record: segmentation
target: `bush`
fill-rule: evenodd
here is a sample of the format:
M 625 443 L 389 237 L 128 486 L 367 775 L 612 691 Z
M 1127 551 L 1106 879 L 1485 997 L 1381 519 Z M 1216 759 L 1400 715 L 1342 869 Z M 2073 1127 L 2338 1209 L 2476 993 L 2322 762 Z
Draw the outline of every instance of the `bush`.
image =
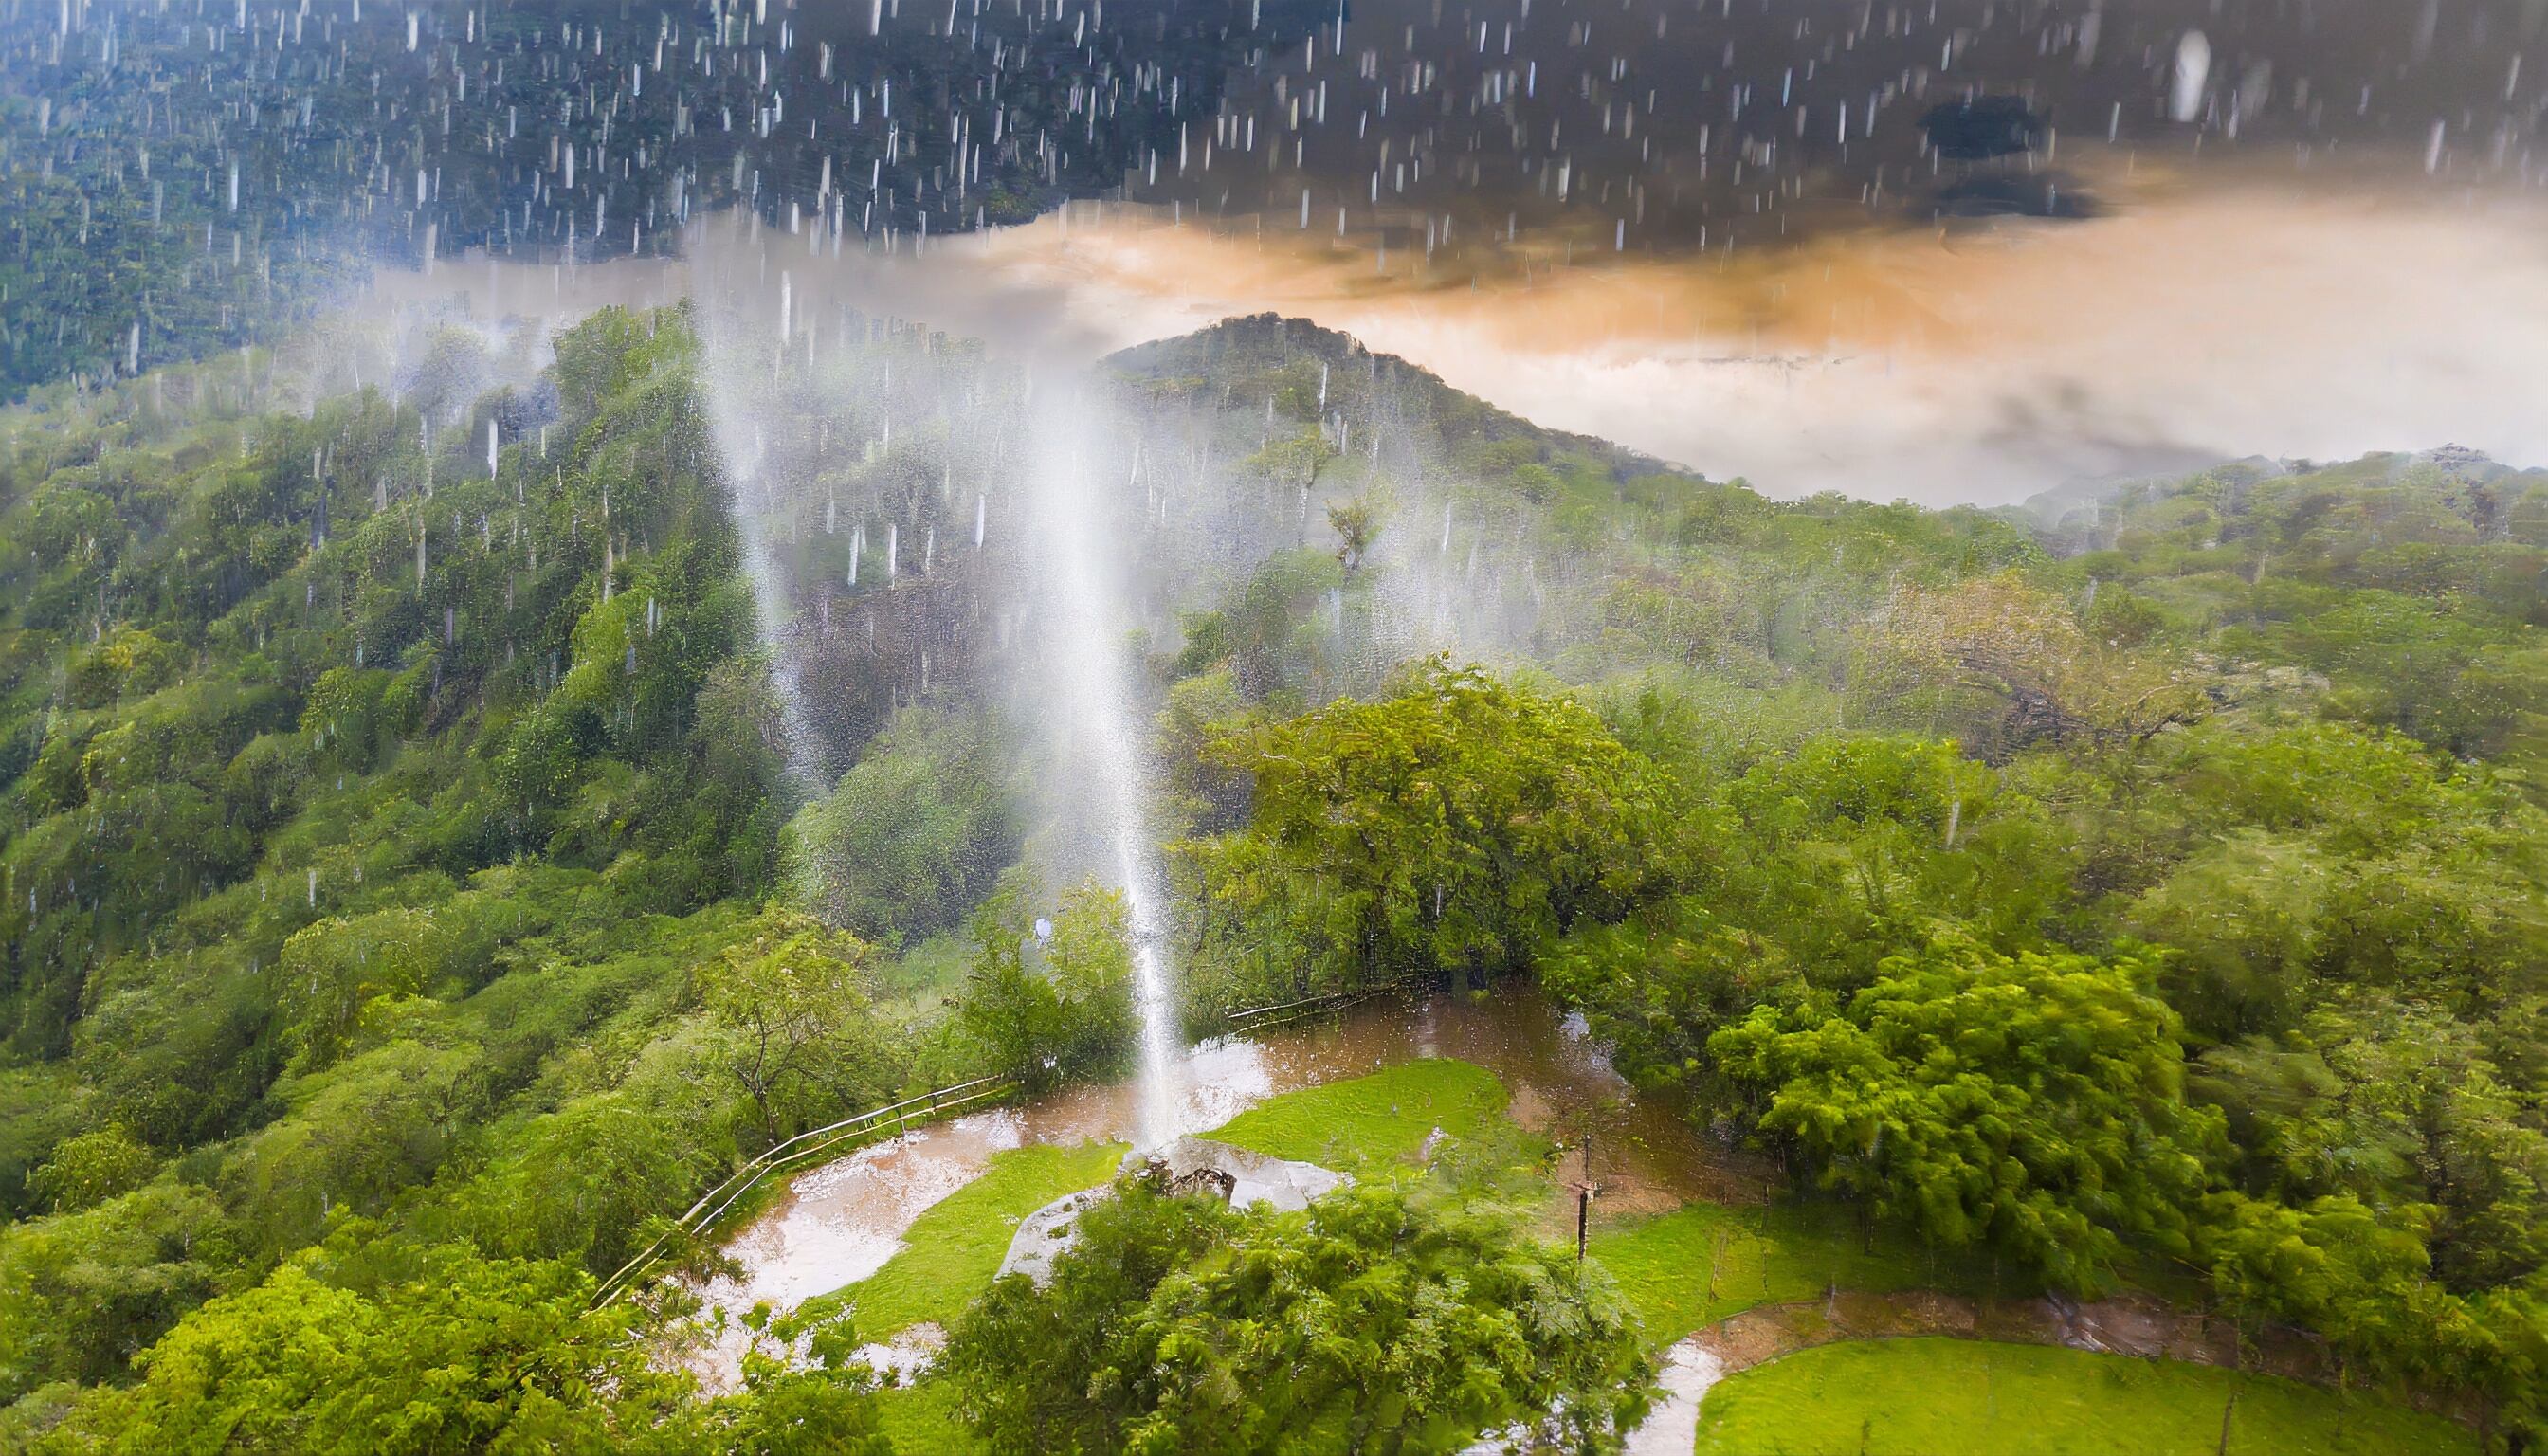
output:
M 1460 1451 L 1483 1431 L 1519 1426 L 1570 1452 L 1612 1452 L 1647 1410 L 1653 1368 L 1640 1349 L 1631 1318 L 1600 1270 L 1535 1241 L 1506 1216 L 1434 1208 L 1393 1187 L 1352 1186 L 1293 1215 L 1168 1195 L 1134 1177 L 1080 1216 L 1076 1244 L 1056 1261 L 1048 1289 L 1016 1274 L 998 1282 L 955 1330 L 939 1368 L 959 1390 L 958 1408 L 996 1449 L 1144 1452 L 1306 1450 Z

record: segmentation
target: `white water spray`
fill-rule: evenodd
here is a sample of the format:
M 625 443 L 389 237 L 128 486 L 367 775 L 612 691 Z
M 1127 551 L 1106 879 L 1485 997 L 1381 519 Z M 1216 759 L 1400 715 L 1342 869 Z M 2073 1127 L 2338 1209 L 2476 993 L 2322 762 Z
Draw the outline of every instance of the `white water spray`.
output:
M 769 648 L 785 769 L 800 793 L 810 796 L 823 788 L 805 711 L 800 667 L 793 654 L 779 645 L 796 615 L 762 503 L 771 499 L 776 484 L 765 474 L 770 452 L 757 414 L 767 394 L 753 366 L 744 362 L 758 351 L 747 346 L 758 330 L 728 310 L 710 306 L 698 311 L 703 353 L 701 374 L 708 420 L 726 486 L 729 510 L 744 544 L 743 563 L 755 607 L 755 639 Z
M 2211 49 L 2208 40 L 2201 31 L 2188 31 L 2180 40 L 2174 62 L 2170 98 L 2170 115 L 2177 123 L 2192 123 L 2201 116 L 2211 61 Z
M 1181 1097 L 1178 1017 L 1166 956 L 1167 928 L 1154 849 L 1148 831 L 1142 731 L 1131 682 L 1123 551 L 1106 529 L 1118 516 L 1101 482 L 1101 445 L 1091 425 L 1092 411 L 1077 399 L 1040 391 L 1033 405 L 1040 459 L 1030 483 L 1040 548 L 1036 574 L 1049 608 L 1044 618 L 1043 684 L 1062 771 L 1077 780 L 1089 862 L 1107 860 L 1128 904 L 1140 1035 L 1140 1147 L 1154 1149 L 1174 1138 Z
M 1048 818 L 1031 853 L 1053 889 L 1093 877 L 1124 895 L 1139 1032 L 1140 1145 L 1159 1146 L 1179 1132 L 1181 1036 L 1168 954 L 1166 893 L 1146 813 L 1146 726 L 1132 650 L 1140 488 L 1123 489 L 1131 446 L 1108 432 L 1124 421 L 1101 388 L 1081 382 L 1076 360 L 1049 366 L 1072 383 L 1035 390 L 1007 363 L 958 379 L 925 338 L 863 314 L 810 344 L 833 293 L 820 270 L 764 273 L 750 248 L 729 248 L 722 229 L 701 229 L 692 265 L 712 281 L 699 290 L 709 407 L 783 708 L 791 755 L 810 794 L 826 788 L 814 764 L 849 745 L 818 740 L 841 716 L 823 695 L 847 653 L 865 655 L 846 672 L 894 674 L 919 698 L 932 692 L 930 651 L 907 636 L 878 645 L 877 622 L 906 629 L 967 596 L 985 596 L 999 624 L 981 686 L 1004 688 L 1016 721 L 1036 729 Z M 940 530 L 964 531 L 960 492 L 971 490 L 971 543 L 994 557 L 949 577 L 935 551 Z M 836 582 L 858 594 L 878 595 L 858 610 L 865 638 L 826 647 Z M 894 460 L 938 484 L 934 501 L 888 491 Z M 1027 518 L 996 536 L 989 531 L 989 495 L 1009 492 Z M 802 362 L 771 338 L 774 326 L 808 336 Z M 812 557 L 829 557 L 825 588 L 796 579 Z M 838 530 L 848 535 L 846 559 L 807 547 Z M 902 574 L 901 525 L 915 528 L 913 574 Z M 856 458 L 831 452 L 832 440 L 865 440 Z

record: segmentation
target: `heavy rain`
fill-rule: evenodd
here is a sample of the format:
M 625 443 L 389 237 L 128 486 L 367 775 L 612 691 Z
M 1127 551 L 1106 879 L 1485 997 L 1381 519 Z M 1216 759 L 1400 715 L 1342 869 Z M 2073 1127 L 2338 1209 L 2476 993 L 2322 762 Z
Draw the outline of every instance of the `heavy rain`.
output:
M 2548 0 L 0 0 L 0 1442 L 13 1451 L 2524 1452 L 2548 1440 Z

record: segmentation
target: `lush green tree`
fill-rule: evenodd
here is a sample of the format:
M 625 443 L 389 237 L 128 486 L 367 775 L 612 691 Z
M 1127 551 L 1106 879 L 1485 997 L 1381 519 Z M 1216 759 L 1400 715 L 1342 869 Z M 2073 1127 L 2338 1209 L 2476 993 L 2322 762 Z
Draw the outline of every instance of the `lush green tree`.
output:
M 856 1341 L 846 1323 L 835 1323 L 817 1332 L 810 1343 L 814 1365 L 802 1369 L 757 1354 L 746 1357 L 746 1393 L 720 1402 L 708 1417 L 713 1439 L 700 1447 L 727 1456 L 895 1456 L 896 1446 L 883 1430 L 872 1399 L 877 1380 L 871 1367 L 855 1357 Z
M 1612 1451 L 1645 1410 L 1652 1373 L 1625 1309 L 1597 1270 L 1529 1238 L 1508 1216 L 1434 1206 L 1392 1187 L 1352 1187 L 1289 1216 L 1167 1195 L 1133 1177 L 1080 1217 L 1075 1245 L 1057 1260 L 1048 1289 L 1016 1275 L 995 1285 L 954 1332 L 940 1368 L 959 1388 L 961 1409 L 996 1452 L 1456 1452 L 1486 1430 L 1529 1429 L 1551 1450 Z
M 2266 1186 L 2295 1204 L 2330 1196 L 2354 1197 L 2379 1214 L 2422 1225 L 2436 1275 L 2462 1289 L 2513 1283 L 2548 1261 L 2548 1139 L 2523 1098 L 2505 1084 L 2470 1027 L 2433 1008 L 2374 992 L 2354 995 L 2314 1012 L 2284 1045 L 2263 1038 L 2207 1052 L 2195 1090 L 2228 1108 L 2237 1139 L 2264 1167 Z
M 1724 833 L 1719 871 L 1703 894 L 1729 922 L 1783 944 L 1792 962 L 1819 984 L 1847 990 L 1866 983 L 1883 957 L 1927 938 L 1937 923 L 1951 923 L 2004 951 L 2038 946 L 2070 890 L 2063 874 L 2071 834 L 2018 773 L 1997 773 L 1963 756 L 1951 741 L 1834 735 L 1802 745 L 1792 754 L 1766 758 L 1722 789 L 1736 822 Z
M 1724 924 L 1699 896 L 1684 896 L 1640 911 L 1618 924 L 1586 928 L 1560 942 L 1538 964 L 1540 983 L 1566 1003 L 1581 1009 L 1621 1069 L 1649 1086 L 1675 1087 L 1702 1094 L 1716 1081 L 1707 1040 L 1766 1001 L 1783 999 L 1801 988 L 1801 979 L 1774 943 Z
M 1817 1185 L 1845 1193 L 1946 1247 L 1986 1246 L 2008 1253 L 2062 1288 L 2105 1288 L 2128 1240 L 2181 1253 L 2222 1134 L 2218 1115 L 2183 1103 L 2183 1060 L 2175 1015 L 2148 994 L 2149 962 L 2132 954 L 2107 961 L 2063 952 L 2004 956 L 1948 941 L 1888 960 L 1877 980 L 1837 1009 L 1762 1007 L 1708 1043 L 1724 1076 L 1745 1094 L 1762 1135 L 1796 1158 Z
M 890 1062 L 879 1053 L 883 1037 L 866 996 L 868 947 L 798 912 L 772 909 L 739 942 L 697 972 L 697 991 L 723 1043 L 721 1059 L 754 1109 L 764 1140 L 774 1143 L 795 1132 L 844 1116 L 865 1102 L 880 1101 L 895 1082 Z
M 101 1391 L 77 1410 L 39 1450 L 132 1452 L 682 1451 L 697 1428 L 686 1403 L 689 1379 L 657 1371 L 629 1333 L 628 1314 L 589 1310 L 590 1278 L 557 1265 L 484 1259 L 468 1248 L 444 1246 L 419 1251 L 409 1266 L 370 1291 L 330 1284 L 318 1260 L 287 1263 L 257 1287 L 208 1303 L 140 1358 L 140 1381 L 127 1389 Z
M 1154 755 L 1161 768 L 1160 797 L 1173 821 L 1192 834 L 1212 834 L 1235 829 L 1245 824 L 1253 777 L 1244 766 L 1208 762 L 1203 751 L 1212 740 L 1247 733 L 1254 725 L 1258 711 L 1242 700 L 1232 673 L 1223 666 L 1180 678 L 1170 685 L 1156 719 L 1157 747 Z M 1214 645 L 1211 637 L 1194 632 L 1190 622 L 1189 650 Z
M 2288 1030 L 2330 984 L 2383 986 L 2471 1015 L 2536 990 L 2548 974 L 2548 870 L 2537 850 L 2548 821 L 2486 772 L 2444 763 L 2402 734 L 2310 726 L 2201 730 L 2171 745 L 2132 782 L 2137 807 L 2103 827 L 2095 854 L 2117 862 L 2109 873 L 2138 894 L 2120 908 L 2125 929 L 2178 949 L 2165 971 L 2169 996 L 2199 1033 L 2221 1039 Z
M 85 1208 L 127 1192 L 146 1182 L 159 1166 L 158 1156 L 135 1138 L 121 1123 L 114 1123 L 61 1141 L 30 1177 L 30 1189 L 59 1212 Z
M 243 1281 L 239 1228 L 206 1188 L 161 1181 L 74 1212 L 27 1221 L 0 1230 L 0 1399 L 16 1399 L 37 1386 L 53 1381 L 100 1382 L 126 1374 L 133 1359 L 200 1302 Z
M 477 1046 L 463 1042 L 436 1045 L 422 1038 L 397 1038 L 319 1072 L 285 1084 L 279 1100 L 290 1112 L 248 1136 L 222 1166 L 227 1199 L 248 1216 L 264 1253 L 275 1256 L 320 1237 L 333 1212 L 379 1215 L 405 1190 L 431 1179 L 449 1157 L 461 1133 L 485 1113 L 485 1085 L 478 1075 Z
M 1036 1086 L 1111 1065 L 1131 1047 L 1137 1033 L 1132 931 L 1122 893 L 1087 882 L 1067 892 L 1051 917 L 1029 916 L 1026 878 L 1014 874 L 975 915 L 973 961 L 957 1006 L 957 1019 L 997 1070 Z
M 1686 880 L 1704 848 L 1668 780 L 1648 762 L 1621 747 L 1583 706 L 1436 662 L 1417 671 L 1395 696 L 1373 703 L 1344 702 L 1214 747 L 1214 758 L 1254 774 L 1254 815 L 1245 833 L 1194 846 L 1227 954 L 1288 966 L 1289 989 L 1305 993 L 1313 983 L 1352 985 L 1428 971 L 1483 972 L 1515 969 L 1577 924 L 1610 921 Z
M 1190 615 L 1184 622 L 1185 643 L 1169 667 L 1181 677 L 1226 668 L 1238 694 L 1247 702 L 1278 702 L 1291 709 L 1309 692 L 1335 693 L 1349 684 L 1326 634 L 1312 624 L 1317 610 L 1356 584 L 1333 554 L 1305 548 L 1276 552 L 1243 581 L 1227 592 L 1222 605 Z
M 2443 1327 L 2466 1320 L 2468 1312 L 2426 1281 L 2427 1260 L 2421 1220 L 2374 1210 L 2348 1195 L 2320 1198 L 2296 1206 L 2217 1193 L 2203 1204 L 2198 1250 L 2216 1296 L 2249 1337 L 2276 1323 L 2313 1328 L 2332 1338 L 2347 1358 L 2375 1377 L 2425 1379 L 2445 1373 L 2433 1363 L 2453 1341 Z
M 880 941 L 916 940 L 958 923 L 966 910 L 983 896 L 1014 852 L 1014 834 L 996 737 L 974 717 L 924 707 L 900 712 L 828 795 L 805 806 L 790 827 L 793 870 L 802 881 L 803 898 L 832 922 Z
M 696 717 L 680 781 L 665 784 L 665 796 L 677 801 L 678 812 L 661 812 L 668 848 L 696 866 L 683 903 L 697 903 L 721 894 L 770 885 L 778 877 L 781 830 L 785 820 L 784 723 L 777 690 L 764 662 L 740 660 L 720 665 L 704 675 L 696 695 Z
M 285 942 L 276 967 L 276 1009 L 306 1067 L 315 1071 L 344 1053 L 364 1008 L 376 998 L 412 995 L 427 989 L 440 968 L 445 949 L 433 910 L 399 907 L 345 919 L 329 919 L 300 930 Z
M 596 1275 L 610 1274 L 668 1226 L 671 1219 L 739 1157 L 734 1142 L 715 1132 L 727 1105 L 701 1092 L 701 1082 L 657 1074 L 636 1079 L 633 1087 L 587 1094 L 504 1132 L 489 1163 L 440 1202 L 417 1211 L 418 1225 L 465 1234 L 491 1255 L 577 1260 Z
M 143 696 L 174 681 L 183 666 L 184 652 L 175 644 L 163 640 L 144 629 L 124 626 L 70 662 L 64 686 L 72 707 L 90 709 L 105 707 L 127 696 Z
M 57 1145 L 114 1119 L 99 1116 L 94 1090 L 81 1085 L 64 1064 L 39 1064 L 0 1070 L 0 1212 L 13 1219 L 46 1211 L 46 1199 L 29 1184 L 32 1175 Z

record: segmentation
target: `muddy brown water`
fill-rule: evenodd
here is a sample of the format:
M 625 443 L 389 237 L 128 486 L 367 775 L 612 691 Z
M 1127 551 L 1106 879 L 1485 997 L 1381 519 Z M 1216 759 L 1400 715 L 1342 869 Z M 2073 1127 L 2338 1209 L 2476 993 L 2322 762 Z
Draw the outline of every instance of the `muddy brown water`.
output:
M 1509 1115 L 1524 1129 L 1567 1145 L 1553 1171 L 1561 1186 L 1583 1179 L 1588 1145 L 1598 1222 L 1659 1214 L 1695 1198 L 1753 1202 L 1769 1187 L 1760 1174 L 1696 1132 L 1668 1100 L 1640 1094 L 1616 1071 L 1581 1023 L 1530 989 L 1514 988 L 1491 994 L 1383 999 L 1262 1034 L 1218 1039 L 1190 1047 L 1181 1063 L 1174 1134 L 1206 1133 L 1270 1097 L 1361 1076 L 1421 1056 L 1470 1060 L 1493 1071 L 1510 1094 Z M 744 1271 L 702 1287 L 706 1331 L 681 1359 L 713 1389 L 731 1388 L 750 1340 L 740 1318 L 759 1304 L 778 1312 L 872 1275 L 898 1250 L 919 1214 L 979 1176 L 996 1152 L 1028 1145 L 1130 1141 L 1140 1122 L 1140 1088 L 1130 1080 L 1071 1086 L 1041 1099 L 925 1126 L 795 1176 L 782 1196 L 732 1235 L 723 1249 Z

